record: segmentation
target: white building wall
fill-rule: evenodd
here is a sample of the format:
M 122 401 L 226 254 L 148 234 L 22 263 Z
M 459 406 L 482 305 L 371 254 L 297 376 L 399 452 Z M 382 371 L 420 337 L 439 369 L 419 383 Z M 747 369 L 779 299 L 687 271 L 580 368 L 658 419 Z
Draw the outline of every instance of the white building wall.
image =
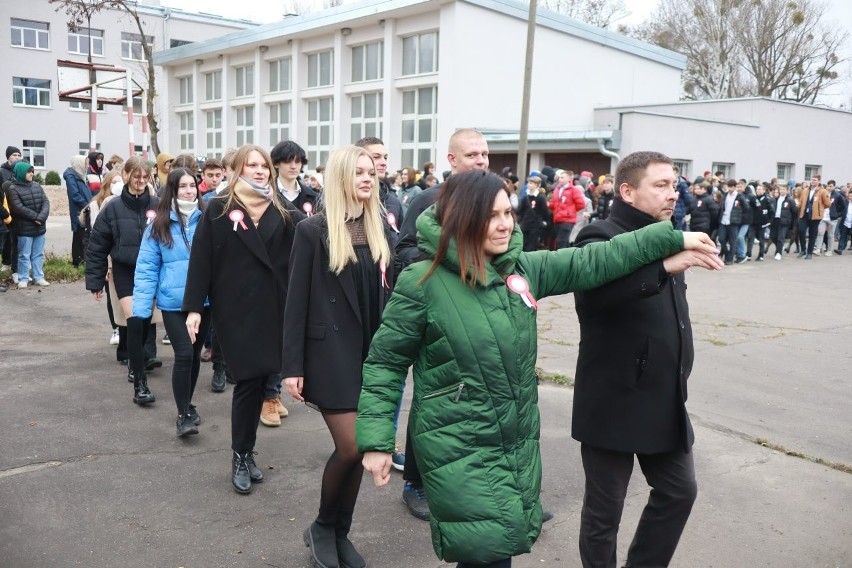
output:
M 776 177 L 779 163 L 793 164 L 792 177 L 798 180 L 805 179 L 805 166 L 819 166 L 824 180 L 835 179 L 839 182 L 852 181 L 852 163 L 848 158 L 848 149 L 840 142 L 844 133 L 852 130 L 852 113 L 762 98 L 693 103 L 598 109 L 596 121 L 604 128 L 618 128 L 621 112 L 622 142 L 619 152 L 622 156 L 641 150 L 654 150 L 662 152 L 677 160 L 691 163 L 690 177 L 701 175 L 718 163 L 733 164 L 732 175 L 738 178 L 753 178 L 768 179 Z
M 28 3 L 5 3 L 0 18 L 0 82 L 0 108 L 2 112 L 2 145 L 22 146 L 24 140 L 44 141 L 45 145 L 45 166 L 38 171 L 56 170 L 61 174 L 70 164 L 70 157 L 80 152 L 80 143 L 89 143 L 88 111 L 70 110 L 70 103 L 58 101 L 57 63 L 59 59 L 87 62 L 87 56 L 68 52 L 67 15 L 45 0 L 36 0 Z M 155 51 L 169 44 L 170 39 L 197 41 L 219 36 L 223 33 L 245 28 L 246 24 L 173 11 L 167 20 L 158 8 L 150 9 L 141 4 L 139 9 L 147 34 L 154 37 Z M 106 10 L 92 16 L 91 28 L 104 31 L 104 55 L 92 57 L 92 63 L 129 68 L 140 85 L 146 85 L 143 62 L 121 59 L 121 32 L 139 33 L 136 24 L 123 12 Z M 107 158 L 114 153 L 124 156 L 128 153 L 129 132 L 126 112 L 119 106 L 106 105 L 103 111 L 97 112 L 97 141 Z M 49 23 L 49 49 L 45 50 L 11 46 L 11 18 Z M 50 80 L 50 106 L 45 108 L 13 105 L 12 77 Z M 162 120 L 165 113 L 158 103 L 172 98 L 165 81 L 158 77 L 159 94 L 156 109 L 161 124 L 160 145 L 168 150 L 168 121 Z M 136 114 L 134 132 L 135 145 L 142 145 L 141 117 Z

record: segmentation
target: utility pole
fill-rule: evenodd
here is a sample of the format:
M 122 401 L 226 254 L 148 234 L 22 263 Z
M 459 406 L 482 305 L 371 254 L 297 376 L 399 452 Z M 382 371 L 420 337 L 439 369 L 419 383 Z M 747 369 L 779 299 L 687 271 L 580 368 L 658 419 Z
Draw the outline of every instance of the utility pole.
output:
M 518 155 L 516 174 L 520 180 L 525 180 L 528 175 L 527 166 L 527 155 L 531 82 L 536 24 L 537 0 L 530 0 L 527 36 L 521 114 L 521 123 L 519 132 Z

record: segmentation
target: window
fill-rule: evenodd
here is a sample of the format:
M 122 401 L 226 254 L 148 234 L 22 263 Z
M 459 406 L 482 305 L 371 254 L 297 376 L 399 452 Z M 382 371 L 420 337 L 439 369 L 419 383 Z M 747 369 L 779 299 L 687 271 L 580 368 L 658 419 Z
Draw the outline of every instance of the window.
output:
M 687 179 L 690 179 L 691 167 L 692 162 L 688 160 L 683 160 L 673 159 L 673 166 L 678 168 L 681 176 Z
M 14 18 L 11 18 L 11 45 L 15 47 L 49 50 L 49 24 L 44 22 L 39 22 Z
M 75 101 L 69 101 L 69 108 L 72 110 L 88 111 L 91 106 L 91 102 Z
M 425 87 L 403 92 L 402 131 L 402 163 L 410 165 L 433 161 L 432 157 L 435 153 L 437 125 L 437 87 Z
M 29 162 L 34 168 L 45 168 L 45 152 L 46 142 L 44 141 L 32 140 L 23 140 L 22 151 L 22 159 Z
M 207 157 L 213 156 L 220 157 L 222 150 L 222 110 L 205 111 L 206 119 L 206 137 Z
M 805 164 L 804 169 L 804 179 L 809 182 L 812 177 L 817 175 L 821 175 L 821 165 L 813 165 Z
M 143 145 L 134 145 L 134 154 L 140 157 L 142 157 L 144 149 Z
M 356 95 L 351 97 L 351 142 L 354 143 L 364 137 L 373 137 L 382 138 L 383 94 L 380 90 L 379 92 Z
M 91 55 L 104 57 L 104 34 L 103 30 L 91 29 L 80 29 L 76 32 L 68 31 L 68 52 L 73 54 L 88 55 L 90 46 L 91 46 Z
M 352 82 L 357 82 L 381 79 L 383 78 L 383 42 L 378 42 L 365 45 L 352 47 Z
M 794 164 L 790 163 L 778 163 L 776 177 L 785 180 L 795 179 L 794 174 Z
M 143 47 L 143 36 L 126 32 L 121 32 L 121 57 L 125 59 L 141 61 L 145 61 L 145 55 Z M 151 36 L 144 36 L 144 39 L 150 47 L 152 46 L 154 38 Z
M 222 71 L 215 71 L 213 72 L 205 73 L 205 100 L 207 101 L 222 100 Z
M 182 152 L 194 153 L 194 112 L 185 112 L 183 113 L 178 113 L 180 140 L 180 147 Z
M 134 97 L 132 102 L 133 104 L 133 113 L 136 115 L 142 115 L 142 100 L 141 96 L 137 97 Z M 123 103 L 122 108 L 122 113 L 126 113 L 127 109 L 127 105 Z
M 51 81 L 47 80 L 17 77 L 13 77 L 13 104 L 17 105 L 37 107 L 50 107 L 50 93 Z
M 270 138 L 269 145 L 273 146 L 279 142 L 291 139 L 290 138 L 291 106 L 291 102 L 274 103 L 269 105 L 269 124 Z
M 248 106 L 246 107 L 239 107 L 235 109 L 236 113 L 236 143 L 238 147 L 247 144 L 254 144 L 254 106 Z
M 192 41 L 175 39 L 171 39 L 170 42 L 170 48 L 174 48 L 193 43 Z
M 714 174 L 718 171 L 721 171 L 723 175 L 723 180 L 731 179 L 734 175 L 734 164 L 728 163 L 713 163 L 712 168 L 712 174 Z
M 254 67 L 253 63 L 248 65 L 235 68 L 236 84 L 236 89 L 235 96 L 239 97 L 246 96 L 250 96 L 254 94 Z
M 291 58 L 285 58 L 269 62 L 269 92 L 291 91 Z
M 332 144 L 333 112 L 332 97 L 308 100 L 308 118 L 307 122 L 308 134 L 307 156 L 309 163 L 316 165 L 324 164 L 327 160 Z
M 80 142 L 78 145 L 78 151 L 79 155 L 87 156 L 90 151 L 90 146 L 88 142 Z M 99 152 L 101 149 L 101 144 L 97 142 L 96 148 Z
M 333 51 L 330 50 L 308 55 L 308 87 L 328 86 L 332 85 L 333 73 Z
M 402 75 L 411 75 L 436 72 L 438 69 L 438 55 L 437 48 L 438 36 L 437 32 L 432 32 L 403 38 L 403 66 Z
M 179 104 L 181 105 L 193 103 L 194 98 L 193 79 L 190 75 L 190 77 L 182 77 L 178 79 L 179 87 Z

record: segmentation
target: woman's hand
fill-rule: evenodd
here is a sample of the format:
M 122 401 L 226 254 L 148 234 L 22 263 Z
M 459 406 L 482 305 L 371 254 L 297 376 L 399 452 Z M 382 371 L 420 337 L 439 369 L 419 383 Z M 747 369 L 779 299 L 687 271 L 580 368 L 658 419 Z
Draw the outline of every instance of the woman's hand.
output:
M 197 312 L 189 312 L 186 321 L 187 332 L 188 332 L 191 343 L 194 344 L 196 340 L 196 336 L 199 330 L 201 319 L 201 314 Z
M 718 254 L 718 250 L 714 241 L 704 232 L 683 232 L 684 246 L 684 250 L 694 250 L 703 252 L 709 254 Z
M 292 398 L 297 401 L 304 402 L 304 398 L 301 395 L 303 388 L 304 377 L 300 376 L 298 377 L 288 377 L 284 379 L 285 388 Z
M 665 271 L 670 274 L 676 274 L 687 270 L 692 267 L 698 267 L 710 270 L 720 270 L 724 265 L 722 260 L 715 252 L 711 253 L 707 253 L 697 250 L 684 250 L 663 260 L 663 266 Z
M 98 290 L 100 291 L 92 291 L 92 294 L 95 300 L 99 302 L 102 300 L 104 294 L 103 290 Z
M 390 481 L 390 473 L 392 462 L 392 455 L 389 453 L 372 451 L 364 452 L 362 462 L 364 469 L 372 475 L 374 483 L 376 487 L 383 487 Z
M 112 280 L 112 272 L 111 268 L 108 268 L 106 275 L 106 281 L 108 282 Z

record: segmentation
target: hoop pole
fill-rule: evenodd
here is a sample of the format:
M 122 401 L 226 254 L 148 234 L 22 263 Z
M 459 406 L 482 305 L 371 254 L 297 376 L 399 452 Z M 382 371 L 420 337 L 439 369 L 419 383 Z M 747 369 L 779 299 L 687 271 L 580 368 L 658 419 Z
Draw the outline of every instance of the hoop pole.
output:
M 135 149 L 133 111 L 133 99 L 131 75 L 131 72 L 128 68 L 125 73 L 126 75 L 126 100 L 128 101 L 127 110 L 128 132 L 128 140 L 129 147 L 128 152 L 128 156 L 133 156 L 135 153 Z
M 143 141 L 142 156 L 144 160 L 148 161 L 149 147 L 149 139 L 148 124 L 147 111 L 148 113 L 147 104 L 147 99 L 146 94 L 143 89 L 141 98 L 142 102 L 142 133 Z
M 92 92 L 91 105 L 89 116 L 90 118 L 90 122 L 89 126 L 90 130 L 89 138 L 90 152 L 94 152 L 97 151 L 97 136 L 96 132 L 97 128 L 97 115 L 95 111 L 97 108 L 97 86 L 96 84 L 92 85 L 91 94 Z

